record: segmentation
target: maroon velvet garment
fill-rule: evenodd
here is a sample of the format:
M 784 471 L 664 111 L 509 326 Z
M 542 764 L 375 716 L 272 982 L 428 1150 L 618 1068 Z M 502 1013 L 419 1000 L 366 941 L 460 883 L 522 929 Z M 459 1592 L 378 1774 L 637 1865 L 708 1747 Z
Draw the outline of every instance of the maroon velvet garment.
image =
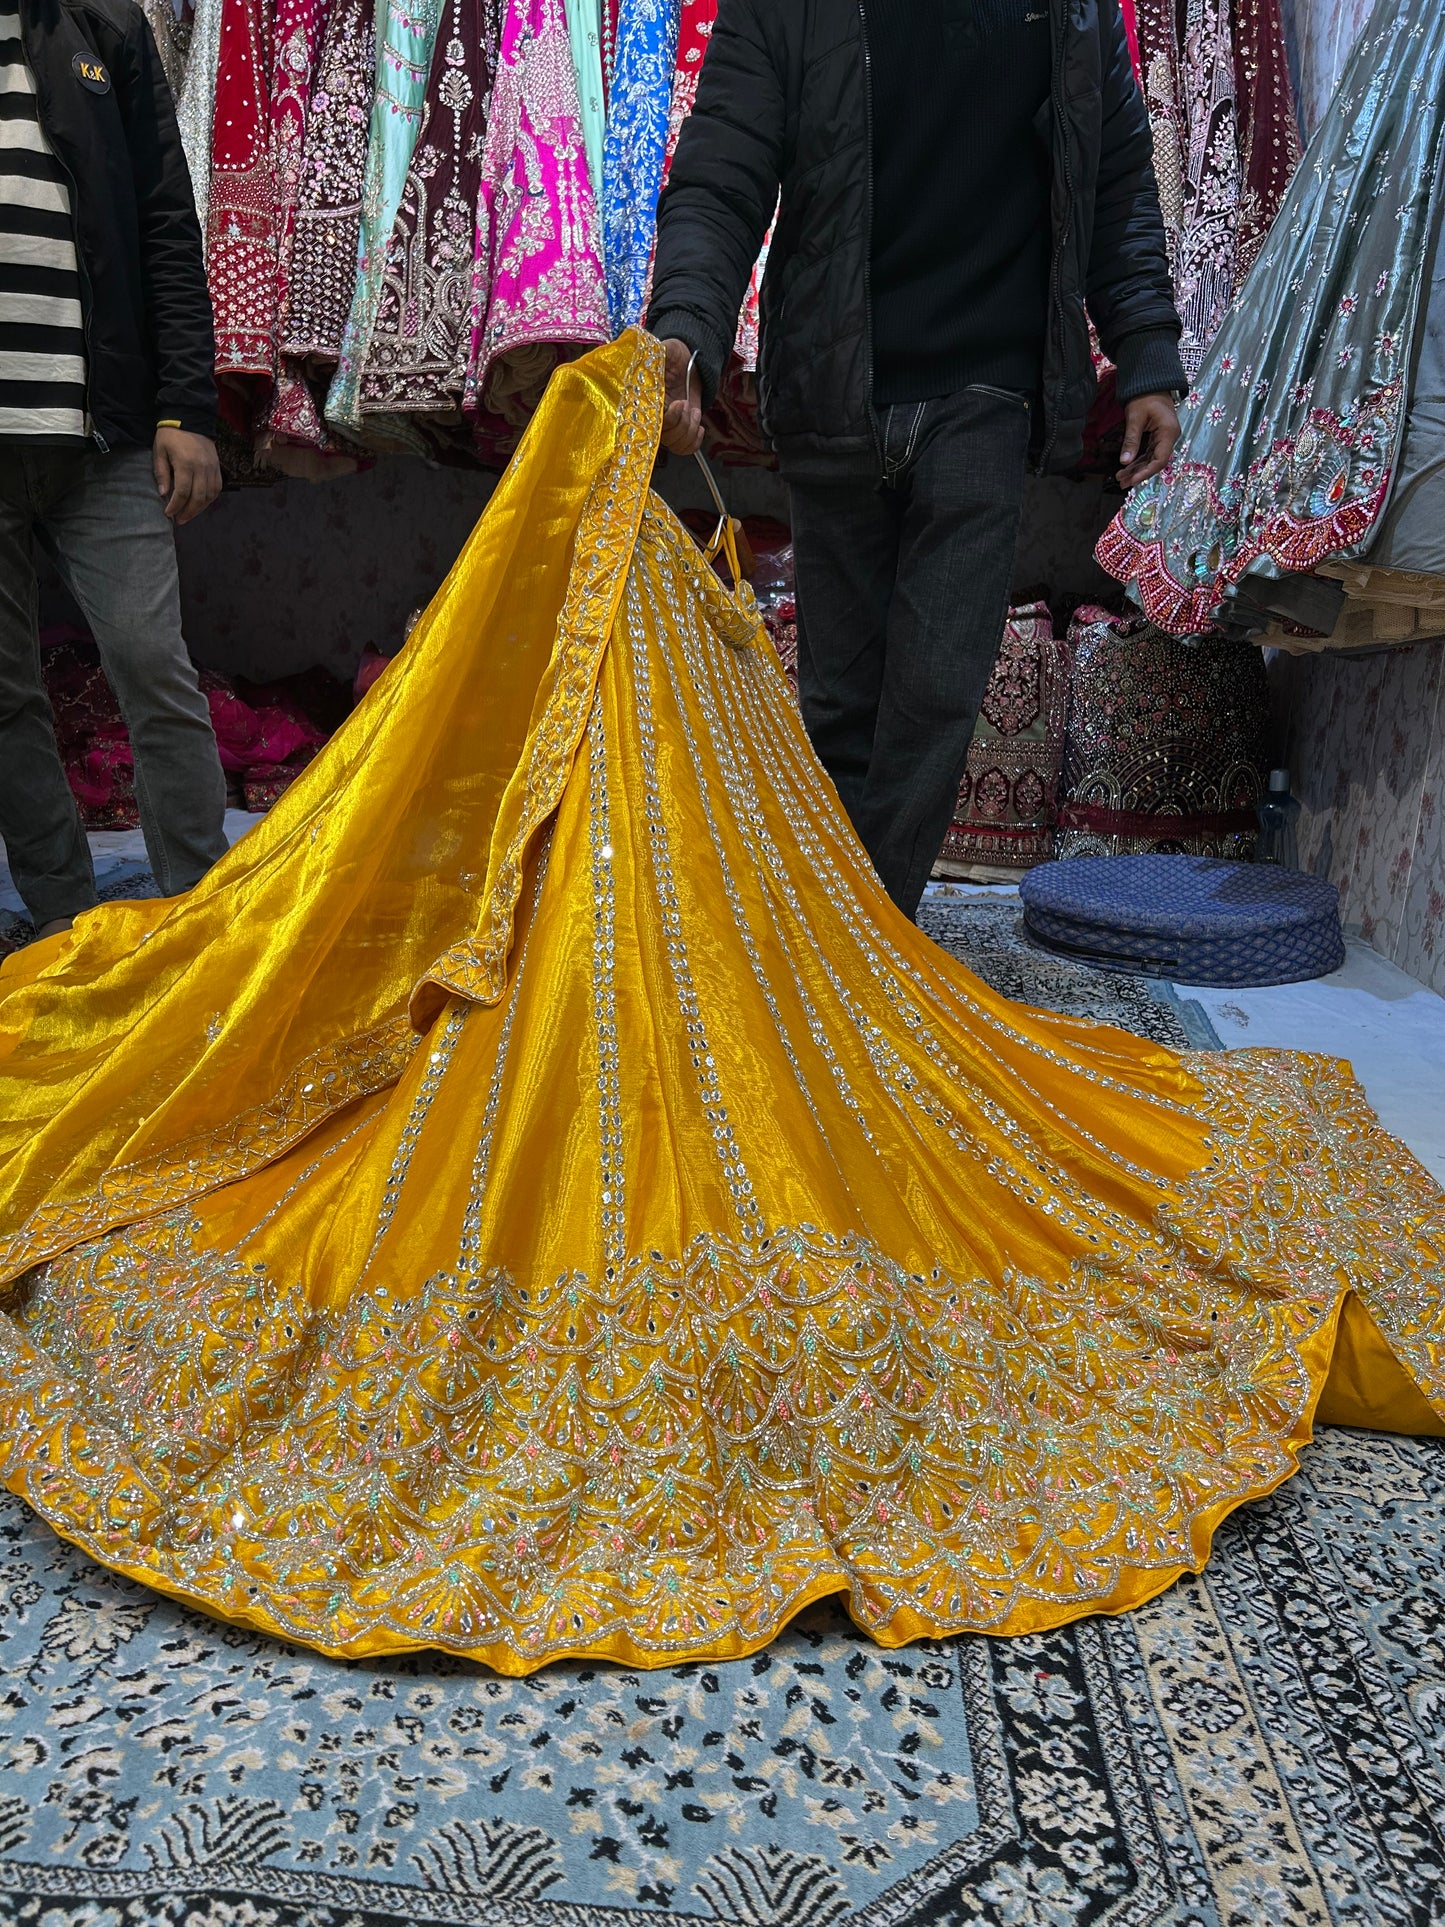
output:
M 473 267 L 482 154 L 498 43 L 499 17 L 496 0 L 446 0 L 429 73 L 421 126 L 385 257 L 382 291 L 359 388 L 362 413 L 417 412 L 458 415 L 470 348 L 469 294 Z
M 1236 251 L 1236 279 L 1240 282 L 1253 264 L 1274 221 L 1301 155 L 1301 137 L 1288 67 L 1280 0 L 1235 0 L 1235 58 L 1241 156 L 1241 192 Z
M 1064 749 L 1064 722 L 1068 683 L 1068 645 L 1056 638 L 1048 605 L 1036 603 L 1011 610 L 974 732 L 954 818 L 946 836 L 935 874 L 954 877 L 975 872 L 1023 871 L 1051 857 Z
M 1083 606 L 1071 624 L 1063 777 L 1055 851 L 1060 857 L 1168 852 L 1246 859 L 1253 855 L 1257 805 L 1269 765 L 1269 690 L 1262 654 L 1255 645 L 1212 634 L 1182 642 L 1134 615 L 1116 616 L 1101 607 Z

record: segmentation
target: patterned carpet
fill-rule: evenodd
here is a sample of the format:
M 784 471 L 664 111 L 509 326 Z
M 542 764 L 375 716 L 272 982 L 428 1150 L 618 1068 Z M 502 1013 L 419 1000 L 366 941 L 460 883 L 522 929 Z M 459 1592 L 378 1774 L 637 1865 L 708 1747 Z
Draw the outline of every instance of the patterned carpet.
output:
M 103 871 L 97 885 L 97 898 L 101 902 L 155 898 L 159 893 L 152 873 L 144 863 L 131 860 L 111 864 Z M 0 959 L 32 942 L 35 936 L 35 925 L 23 912 L 0 906 Z M 0 877 L 9 882 L 8 870 L 0 870 Z
M 967 898 L 937 897 L 926 900 L 919 914 L 920 927 L 1003 995 L 1072 1016 L 1111 1023 L 1174 1049 L 1222 1047 L 1201 1005 L 1183 1001 L 1164 983 L 1090 968 L 1038 946 L 1024 931 L 1018 899 L 992 896 Z
M 1310 1922 L 1445 1927 L 1445 1448 L 1335 1430 L 1308 1451 L 1300 1477 L 1227 1523 L 1209 1570 L 1133 1616 L 1026 1641 L 954 1640 L 883 1654 L 832 1608 L 818 1608 L 752 1661 L 647 1674 L 571 1663 L 518 1683 L 435 1657 L 358 1666 L 329 1662 L 226 1627 L 157 1599 L 93 1566 L 10 1500 L 0 1504 L 0 1919 L 51 1927 L 474 1927 L 637 1927 L 638 1922 L 743 1927 L 1087 1927 L 1259 1927 Z M 995 898 L 930 905 L 933 933 L 1003 988 L 1081 1015 L 1107 1016 L 1175 1045 L 1206 1042 L 1202 1014 L 1163 990 L 1041 959 L 1016 936 L 1017 906 Z

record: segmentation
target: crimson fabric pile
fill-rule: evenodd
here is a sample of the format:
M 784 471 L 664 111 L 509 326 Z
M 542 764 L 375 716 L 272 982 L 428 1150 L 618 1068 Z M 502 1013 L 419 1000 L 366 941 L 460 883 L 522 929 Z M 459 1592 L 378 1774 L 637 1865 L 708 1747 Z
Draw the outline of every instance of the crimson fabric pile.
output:
M 203 669 L 199 680 L 207 699 L 232 806 L 255 812 L 266 811 L 317 753 L 350 706 L 350 690 L 317 670 L 271 685 L 248 684 Z M 86 830 L 126 830 L 139 825 L 131 741 L 90 635 L 77 627 L 56 627 L 41 632 L 42 666 L 63 764 Z

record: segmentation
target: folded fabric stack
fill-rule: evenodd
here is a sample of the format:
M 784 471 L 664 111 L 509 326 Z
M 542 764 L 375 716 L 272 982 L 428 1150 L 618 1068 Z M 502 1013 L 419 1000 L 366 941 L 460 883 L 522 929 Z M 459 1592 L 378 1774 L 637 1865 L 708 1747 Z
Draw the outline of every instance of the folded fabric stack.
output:
M 1064 756 L 1064 722 L 1068 680 L 1068 645 L 1056 638 L 1048 605 L 1037 601 L 1011 611 L 974 732 L 956 810 L 934 875 L 980 881 L 1007 880 L 1052 856 L 1058 791 Z

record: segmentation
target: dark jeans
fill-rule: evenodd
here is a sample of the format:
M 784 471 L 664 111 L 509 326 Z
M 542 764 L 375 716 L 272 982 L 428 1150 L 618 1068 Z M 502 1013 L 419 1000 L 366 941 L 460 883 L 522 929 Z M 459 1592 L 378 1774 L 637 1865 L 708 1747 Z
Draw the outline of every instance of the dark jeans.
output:
M 974 386 L 942 399 L 880 410 L 883 477 L 790 484 L 798 603 L 800 700 L 808 733 L 890 897 L 913 917 L 951 820 L 977 715 L 1005 625 L 1028 455 L 1031 410 L 1024 395 Z
M 32 542 L 45 547 L 90 625 L 132 741 L 136 792 L 148 857 L 162 895 L 186 891 L 224 851 L 225 784 L 208 710 L 182 636 L 174 536 L 156 492 L 148 449 L 125 449 L 104 455 L 86 446 L 34 448 L 0 442 L 0 829 L 15 885 L 37 925 L 76 914 L 97 901 L 88 845 L 58 752 L 50 706 L 42 684 L 38 638 L 38 596 Z

